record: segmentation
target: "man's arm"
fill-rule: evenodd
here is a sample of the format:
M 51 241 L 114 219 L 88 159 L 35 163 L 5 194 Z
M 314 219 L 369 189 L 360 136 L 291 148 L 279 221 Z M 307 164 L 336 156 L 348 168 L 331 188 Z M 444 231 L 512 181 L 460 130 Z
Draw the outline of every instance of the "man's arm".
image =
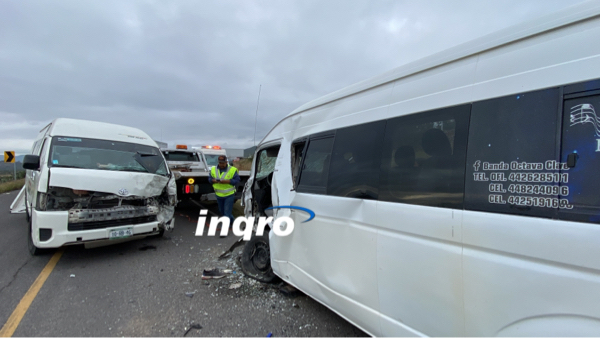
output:
M 222 180 L 221 183 L 230 184 L 235 186 L 240 182 L 241 178 L 240 179 L 237 169 L 232 179 L 228 180 Z
M 208 180 L 210 184 L 214 184 L 216 182 L 212 182 L 214 181 L 212 175 L 212 167 L 211 170 L 209 170 Z M 217 168 L 216 170 L 218 170 Z

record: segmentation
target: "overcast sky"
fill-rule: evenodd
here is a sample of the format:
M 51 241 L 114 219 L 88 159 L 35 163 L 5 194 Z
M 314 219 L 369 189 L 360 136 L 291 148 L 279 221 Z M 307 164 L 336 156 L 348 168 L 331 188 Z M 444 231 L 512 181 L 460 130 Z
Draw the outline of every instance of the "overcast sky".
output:
M 0 0 L 0 151 L 14 150 L 19 155 L 28 153 L 39 130 L 57 117 L 79 118 L 126 125 L 142 129 L 153 138 L 167 143 L 192 145 L 219 144 L 227 148 L 246 148 L 254 145 L 257 98 L 261 87 L 256 136 L 256 143 L 282 118 L 301 105 L 336 90 L 423 57 L 513 24 L 556 11 L 581 1 L 572 0 L 460 1 L 349 0 L 197 1 L 100 1 L 21 1 Z

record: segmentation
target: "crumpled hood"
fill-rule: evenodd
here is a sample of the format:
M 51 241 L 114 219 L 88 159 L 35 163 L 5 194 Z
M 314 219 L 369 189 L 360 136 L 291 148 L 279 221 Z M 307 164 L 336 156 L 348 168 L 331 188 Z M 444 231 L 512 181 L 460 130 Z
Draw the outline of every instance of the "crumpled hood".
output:
M 160 195 L 167 184 L 169 180 L 169 176 L 163 176 L 147 173 L 143 173 L 119 171 L 97 170 L 66 168 L 56 168 L 50 168 L 49 182 L 49 186 L 108 193 L 124 196 L 131 196 L 150 197 Z

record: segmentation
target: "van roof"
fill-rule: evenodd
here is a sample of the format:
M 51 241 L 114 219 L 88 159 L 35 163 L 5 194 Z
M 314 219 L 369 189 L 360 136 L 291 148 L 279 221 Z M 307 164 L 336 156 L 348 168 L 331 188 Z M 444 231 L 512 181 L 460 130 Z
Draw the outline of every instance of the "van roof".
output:
M 120 125 L 94 121 L 65 118 L 57 118 L 41 130 L 43 130 L 49 127 L 49 136 L 63 136 L 87 138 L 108 140 L 132 143 L 142 144 L 150 146 L 157 147 L 156 142 L 149 137 L 146 133 L 136 128 Z

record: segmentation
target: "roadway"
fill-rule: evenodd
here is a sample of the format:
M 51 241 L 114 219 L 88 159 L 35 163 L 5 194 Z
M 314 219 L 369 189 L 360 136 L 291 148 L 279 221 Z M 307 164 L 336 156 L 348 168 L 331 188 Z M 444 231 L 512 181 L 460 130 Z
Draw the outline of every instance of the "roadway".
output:
M 195 236 L 199 207 L 192 204 L 184 204 L 176 209 L 176 228 L 161 238 L 150 238 L 93 249 L 74 246 L 64 248 L 61 255 L 54 250 L 45 255 L 33 257 L 27 251 L 27 225 L 24 214 L 10 214 L 9 207 L 17 191 L 0 195 L 0 228 L 3 232 L 0 241 L 0 325 L 5 334 L 16 336 L 184 336 L 266 336 L 271 333 L 275 336 L 365 336 L 363 332 L 317 302 L 302 294 L 292 298 L 280 293 L 277 284 L 262 284 L 244 276 L 235 261 L 242 247 L 237 248 L 229 258 L 219 260 L 218 256 L 237 240 L 232 234 L 227 238 Z M 216 266 L 223 269 L 229 268 L 236 272 L 218 280 L 201 281 L 202 270 Z M 29 290 L 52 257 L 58 261 L 33 299 Z M 20 321 L 14 330 L 9 330 L 7 322 L 11 316 Z M 26 294 L 32 300 L 29 306 L 24 306 L 23 299 Z M 21 301 L 21 311 L 15 311 Z

